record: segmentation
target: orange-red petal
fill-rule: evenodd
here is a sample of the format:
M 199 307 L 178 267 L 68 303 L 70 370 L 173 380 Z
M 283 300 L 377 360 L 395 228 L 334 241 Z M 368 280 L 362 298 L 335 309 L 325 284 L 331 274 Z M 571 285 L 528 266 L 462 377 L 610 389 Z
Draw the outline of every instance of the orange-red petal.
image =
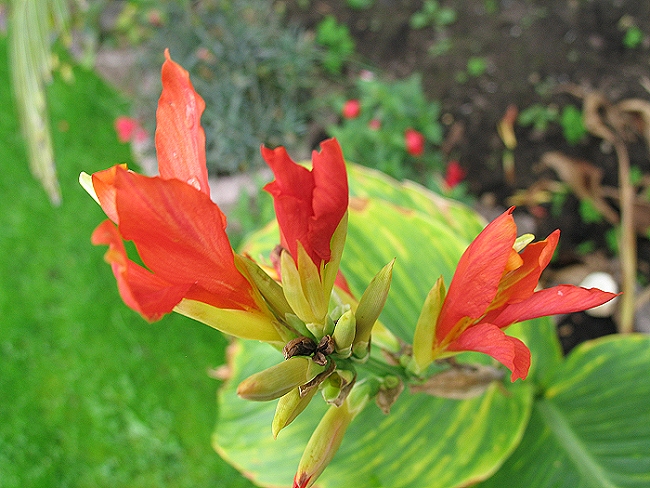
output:
M 570 285 L 560 285 L 536 292 L 528 298 L 520 302 L 505 306 L 500 314 L 493 319 L 492 323 L 502 328 L 515 323 L 544 316 L 571 313 L 588 309 L 602 304 L 612 299 L 618 295 L 594 288 L 588 289 Z
M 441 343 L 460 319 L 467 317 L 477 319 L 483 315 L 492 301 L 495 297 L 516 236 L 516 226 L 511 213 L 515 208 L 511 208 L 493 221 L 483 230 L 469 246 L 462 256 L 460 260 L 451 283 L 437 323 L 436 334 L 437 342 Z
M 331 256 L 330 243 L 336 229 L 348 208 L 349 193 L 346 169 L 342 151 L 338 143 L 334 138 L 321 142 L 321 152 L 313 151 L 312 155 L 313 167 L 312 173 L 314 181 L 313 200 L 313 216 L 309 231 L 309 241 L 315 255 L 326 262 L 329 262 Z
M 333 234 L 347 210 L 348 202 L 348 187 L 346 170 L 342 152 L 336 140 L 330 139 L 321 143 L 321 152 L 314 151 L 312 155 L 313 167 L 311 171 L 293 162 L 283 147 L 271 150 L 262 146 L 262 156 L 274 172 L 275 180 L 264 187 L 273 196 L 276 214 L 280 229 L 282 245 L 289 251 L 294 260 L 297 258 L 297 245 L 299 241 L 314 263 L 319 267 L 322 261 L 327 262 L 331 259 L 330 245 Z
M 170 58 L 169 50 L 165 50 L 166 59 L 162 67 L 162 91 L 158 104 L 156 119 L 157 124 L 155 136 L 155 140 L 160 176 L 165 179 L 176 179 L 188 183 L 207 195 L 210 194 L 206 164 L 205 143 L 205 134 L 199 120 L 205 107 L 204 100 L 194 89 L 189 77 L 189 73 Z
M 531 358 L 530 351 L 524 343 L 518 339 L 507 335 L 498 326 L 487 323 L 481 323 L 465 330 L 447 349 L 453 351 L 474 351 L 488 354 L 511 370 L 511 381 L 521 378 L 525 379 L 529 371 Z
M 124 238 L 133 241 L 145 265 L 157 276 L 166 281 L 176 284 L 193 284 L 185 298 L 204 302 L 219 308 L 247 309 L 258 308 L 253 298 L 251 285 L 235 267 L 233 252 L 225 231 L 226 218 L 217 205 L 204 193 L 176 179 L 166 180 L 156 177 L 150 178 L 118 168 L 115 178 L 117 211 L 119 215 L 119 231 Z
M 559 230 L 556 230 L 548 236 L 545 240 L 535 243 L 530 244 L 522 251 L 520 255 L 523 261 L 523 265 L 504 278 L 500 289 L 499 294 L 503 293 L 507 295 L 507 302 L 520 301 L 532 295 L 538 283 L 542 272 L 549 263 L 552 257 L 559 240 Z
M 272 170 L 276 179 L 263 188 L 273 196 L 276 215 L 280 229 L 282 246 L 287 249 L 293 258 L 297 260 L 297 243 L 300 242 L 311 257 L 307 236 L 312 215 L 312 198 L 314 186 L 314 181 L 310 171 L 306 168 L 294 163 L 283 146 L 272 150 L 262 146 L 261 151 L 264 159 Z
M 171 311 L 182 299 L 192 284 L 172 284 L 156 276 L 149 271 L 128 259 L 122 238 L 114 224 L 109 220 L 105 220 L 94 231 L 91 238 L 92 243 L 96 245 L 108 245 L 109 249 L 105 256 L 106 261 L 110 264 L 117 281 L 119 293 L 125 303 L 131 308 L 139 313 L 146 319 L 150 321 L 155 321 Z
M 112 221 L 117 224 L 119 223 L 119 218 L 116 207 L 116 196 L 114 183 L 115 179 L 115 175 L 118 167 L 126 170 L 126 165 L 122 164 L 97 172 L 92 175 L 92 184 L 98 199 L 103 210 Z

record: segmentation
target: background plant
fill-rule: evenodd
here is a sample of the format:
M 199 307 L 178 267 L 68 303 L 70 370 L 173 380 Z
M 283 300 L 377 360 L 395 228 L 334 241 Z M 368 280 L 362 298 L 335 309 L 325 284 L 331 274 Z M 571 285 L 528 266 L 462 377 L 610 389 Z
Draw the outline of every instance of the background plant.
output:
M 338 23 L 334 16 L 328 15 L 316 26 L 316 41 L 324 50 L 321 61 L 325 70 L 331 74 L 340 74 L 344 65 L 354 53 L 355 49 L 355 44 L 346 25 Z
M 422 89 L 420 77 L 416 74 L 406 79 L 394 81 L 386 81 L 379 77 L 367 73 L 357 79 L 354 98 L 360 102 L 360 110 L 358 116 L 351 118 L 342 118 L 338 124 L 327 126 L 327 132 L 338 139 L 348 160 L 367 166 L 376 168 L 398 179 L 410 178 L 422 182 L 427 182 L 433 172 L 440 172 L 443 168 L 443 159 L 439 148 L 443 132 L 440 120 L 440 108 L 438 103 L 427 100 Z M 418 131 L 424 138 L 422 155 L 409 154 L 404 135 L 410 130 Z M 334 102 L 340 109 L 344 106 L 345 101 L 342 97 Z
M 226 1 L 209 1 L 197 3 L 166 2 L 165 7 L 169 19 L 146 45 L 149 51 L 157 54 L 148 60 L 152 72 L 159 66 L 164 47 L 169 47 L 172 54 L 189 71 L 196 88 L 206 100 L 206 110 L 202 119 L 206 134 L 208 168 L 214 173 L 221 174 L 247 170 L 262 164 L 258 145 L 295 147 L 306 130 L 309 111 L 308 102 L 316 68 L 317 51 L 312 41 L 300 30 L 283 26 L 280 17 L 270 2 L 254 0 L 248 2 Z M 151 107 L 155 107 L 154 93 L 158 90 L 152 91 L 142 104 L 151 111 L 143 116 L 143 120 L 154 120 Z

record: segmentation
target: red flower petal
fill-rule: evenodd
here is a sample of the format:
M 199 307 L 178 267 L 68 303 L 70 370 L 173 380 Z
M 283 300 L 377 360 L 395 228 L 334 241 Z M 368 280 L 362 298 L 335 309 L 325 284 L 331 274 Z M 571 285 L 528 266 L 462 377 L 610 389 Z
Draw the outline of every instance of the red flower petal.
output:
M 314 180 L 313 203 L 313 215 L 309 232 L 309 244 L 313 251 L 312 259 L 317 256 L 326 262 L 330 261 L 331 253 L 330 245 L 333 234 L 347 211 L 349 194 L 346 167 L 341 149 L 337 141 L 332 138 L 321 143 L 321 151 L 312 153 L 313 168 L 312 173 Z
M 264 190 L 268 192 L 273 196 L 276 215 L 280 229 L 282 246 L 289 251 L 292 257 L 297 258 L 297 242 L 301 242 L 307 251 L 307 236 L 312 215 L 312 199 L 314 183 L 310 170 L 293 162 L 283 146 L 272 150 L 262 146 L 261 151 L 264 159 L 272 170 L 275 176 L 275 180 L 265 186 Z
M 490 304 L 495 297 L 516 236 L 516 226 L 511 213 L 515 208 L 511 208 L 489 224 L 485 228 L 469 246 L 461 257 L 448 291 L 439 317 L 436 332 L 437 342 L 441 343 L 458 321 L 465 317 L 477 319 L 483 315 Z
M 331 139 L 321 143 L 321 153 L 314 151 L 312 155 L 313 167 L 311 171 L 293 162 L 283 147 L 272 150 L 262 147 L 262 156 L 274 172 L 275 180 L 263 188 L 273 196 L 276 214 L 280 229 L 282 246 L 288 249 L 293 259 L 297 258 L 297 243 L 300 242 L 317 267 L 324 261 L 329 261 L 331 254 L 330 243 L 333 234 L 347 210 L 348 202 L 348 192 L 347 175 L 342 152 L 336 140 Z
M 530 351 L 524 343 L 518 339 L 507 335 L 496 325 L 483 323 L 468 328 L 453 342 L 449 345 L 448 350 L 455 351 L 475 351 L 487 354 L 503 364 L 511 370 L 511 381 L 521 378 L 526 379 L 530 366 Z
M 125 143 L 130 141 L 134 135 L 139 126 L 137 120 L 133 118 L 125 116 L 120 116 L 115 119 L 114 126 L 117 133 L 118 138 L 119 142 Z
M 351 99 L 346 101 L 343 107 L 342 112 L 343 117 L 347 119 L 351 119 L 355 118 L 359 116 L 361 111 L 361 105 L 359 99 Z
M 92 175 L 92 181 L 93 187 L 101 205 L 102 209 L 106 214 L 114 223 L 119 224 L 119 218 L 116 207 L 116 193 L 114 184 L 116 172 L 118 167 L 120 167 L 126 171 L 126 165 L 122 164 L 123 165 L 117 165 L 105 170 L 97 172 Z
M 543 271 L 549 263 L 559 240 L 559 230 L 555 230 L 546 240 L 535 243 L 529 244 L 520 255 L 522 265 L 503 276 L 497 296 L 491 305 L 490 310 L 483 319 L 485 322 L 494 323 L 494 318 L 498 317 L 505 305 L 527 299 L 533 294 Z
M 461 166 L 458 161 L 453 160 L 448 163 L 445 175 L 444 180 L 449 188 L 453 188 L 463 181 L 466 176 L 466 172 Z
M 116 278 L 120 295 L 126 304 L 149 321 L 155 321 L 171 311 L 182 299 L 190 287 L 191 283 L 181 285 L 169 283 L 128 259 L 123 242 L 118 230 L 110 220 L 105 220 L 94 231 L 91 238 L 91 242 L 96 245 L 104 244 L 110 246 L 105 257 L 109 263 Z
M 165 179 L 175 178 L 191 185 L 208 195 L 209 191 L 205 149 L 205 135 L 200 123 L 200 118 L 205 106 L 203 99 L 196 93 L 190 80 L 188 72 L 171 60 L 168 49 L 165 53 L 166 60 L 162 68 L 162 83 L 163 87 L 156 115 L 157 125 L 155 139 L 160 176 Z
M 207 303 L 219 308 L 249 309 L 258 308 L 251 293 L 251 285 L 235 267 L 232 249 L 225 231 L 226 219 L 217 205 L 213 203 L 207 195 L 178 180 L 164 180 L 157 177 L 149 178 L 117 168 L 115 183 L 117 192 L 116 205 L 119 216 L 119 230 L 124 238 L 133 241 L 145 265 L 160 278 L 171 283 L 193 285 L 185 297 Z
M 506 306 L 503 310 L 492 322 L 499 327 L 506 327 L 511 324 L 539 317 L 551 315 L 571 313 L 588 309 L 602 304 L 614 298 L 617 294 L 606 292 L 595 288 L 587 289 L 571 285 L 561 285 L 536 292 L 528 298 L 520 302 Z

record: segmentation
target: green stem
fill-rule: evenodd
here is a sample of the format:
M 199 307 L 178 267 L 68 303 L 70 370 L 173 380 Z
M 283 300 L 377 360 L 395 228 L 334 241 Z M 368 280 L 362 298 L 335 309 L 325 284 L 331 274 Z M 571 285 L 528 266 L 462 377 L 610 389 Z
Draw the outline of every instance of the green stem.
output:
M 407 382 L 410 378 L 410 376 L 405 369 L 399 366 L 390 365 L 378 359 L 371 356 L 365 363 L 357 363 L 358 367 L 374 374 L 375 375 L 380 377 L 388 375 L 396 376 Z

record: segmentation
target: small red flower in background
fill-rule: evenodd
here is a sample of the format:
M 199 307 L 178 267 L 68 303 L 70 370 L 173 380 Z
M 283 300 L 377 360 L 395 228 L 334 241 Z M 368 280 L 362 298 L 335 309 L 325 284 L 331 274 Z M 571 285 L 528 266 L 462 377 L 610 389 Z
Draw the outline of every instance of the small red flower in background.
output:
M 121 143 L 126 143 L 130 141 L 141 142 L 145 141 L 148 137 L 148 133 L 140 124 L 137 120 L 131 117 L 121 116 L 115 120 L 114 126 L 117 133 L 118 139 Z
M 450 189 L 456 186 L 464 180 L 466 176 L 466 172 L 460 165 L 458 161 L 453 160 L 448 163 L 447 168 L 445 175 L 444 180 L 446 184 Z
M 405 141 L 406 149 L 408 153 L 414 156 L 421 156 L 424 152 L 424 147 L 425 139 L 423 134 L 411 128 L 410 128 L 405 131 Z
M 359 116 L 361 111 L 361 105 L 359 99 L 351 99 L 346 101 L 343 107 L 342 112 L 343 117 L 347 119 L 351 119 L 355 118 Z
M 299 241 L 317 267 L 329 261 L 331 256 L 330 244 L 333 234 L 347 211 L 349 194 L 346 167 L 341 149 L 335 138 L 321 142 L 321 152 L 314 151 L 312 155 L 313 166 L 311 171 L 292 161 L 283 147 L 272 149 L 262 147 L 263 157 L 274 173 L 276 179 L 263 188 L 273 196 L 276 215 L 280 229 L 282 246 L 289 251 L 294 260 L 298 257 L 297 245 Z
M 542 272 L 549 263 L 559 240 L 559 230 L 555 231 L 542 241 L 530 244 L 519 254 L 513 247 L 517 231 L 511 208 L 489 224 L 469 246 L 460 260 L 436 321 L 433 348 L 433 358 L 445 356 L 448 351 L 476 351 L 490 355 L 512 371 L 511 379 L 526 378 L 530 365 L 530 352 L 524 343 L 518 339 L 505 335 L 503 329 L 515 323 L 544 316 L 576 312 L 591 308 L 611 300 L 617 295 L 596 289 L 587 289 L 571 285 L 561 285 L 539 291 L 535 290 Z
M 368 124 L 370 129 L 373 130 L 379 130 L 381 127 L 381 121 L 378 119 L 371 119 Z

